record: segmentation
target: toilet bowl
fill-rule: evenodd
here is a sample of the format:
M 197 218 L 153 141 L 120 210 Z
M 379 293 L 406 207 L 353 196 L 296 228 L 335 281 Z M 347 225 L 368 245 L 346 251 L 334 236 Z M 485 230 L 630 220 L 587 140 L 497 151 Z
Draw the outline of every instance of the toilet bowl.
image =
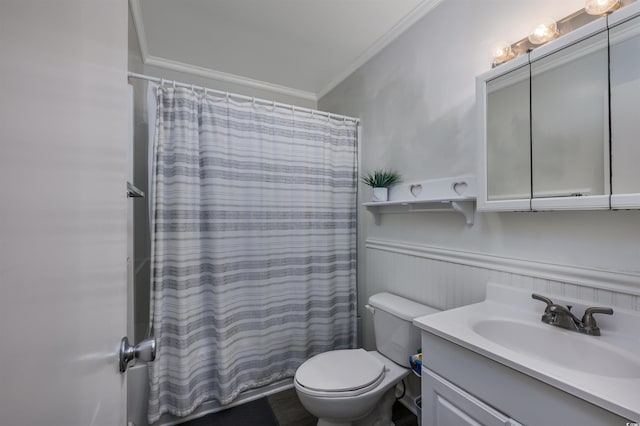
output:
M 409 356 L 417 351 L 420 344 L 420 331 L 411 323 L 414 318 L 438 311 L 435 309 L 389 293 L 379 293 L 370 298 L 368 308 L 373 314 L 377 351 L 366 351 L 362 349 L 353 349 L 329 351 L 312 357 L 301 365 L 296 372 L 294 380 L 295 389 L 302 404 L 310 413 L 318 417 L 318 426 L 390 426 L 392 406 L 395 401 L 395 385 L 409 373 Z

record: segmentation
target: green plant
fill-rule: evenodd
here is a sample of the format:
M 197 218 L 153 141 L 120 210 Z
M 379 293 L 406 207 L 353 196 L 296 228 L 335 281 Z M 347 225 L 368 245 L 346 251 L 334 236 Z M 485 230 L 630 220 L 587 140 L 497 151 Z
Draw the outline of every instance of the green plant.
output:
M 376 188 L 387 188 L 400 181 L 401 179 L 401 175 L 393 170 L 385 169 L 378 169 L 373 172 L 366 175 L 362 177 L 362 182 L 369 186 Z

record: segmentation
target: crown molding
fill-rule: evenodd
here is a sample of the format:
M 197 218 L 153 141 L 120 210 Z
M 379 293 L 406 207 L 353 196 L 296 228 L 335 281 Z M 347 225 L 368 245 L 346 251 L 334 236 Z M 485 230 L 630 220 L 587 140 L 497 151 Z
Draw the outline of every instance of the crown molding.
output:
M 148 50 L 147 39 L 142 19 L 142 14 L 140 5 L 139 0 L 129 0 L 129 5 L 130 9 L 133 19 L 134 26 L 136 31 L 138 40 L 138 44 L 140 49 L 143 62 L 144 64 L 148 55 Z
M 147 39 L 142 18 L 142 14 L 139 0 L 129 0 L 130 7 L 141 53 L 143 64 L 152 66 L 235 84 L 317 102 L 320 97 L 324 96 L 382 50 L 400 35 L 444 0 L 424 0 L 401 20 L 382 36 L 375 41 L 372 45 L 342 72 L 337 75 L 330 83 L 317 93 L 310 92 L 270 83 L 241 76 L 151 55 L 148 48 Z
M 315 94 L 310 92 L 295 89 L 237 75 L 218 71 L 207 68 L 171 60 L 164 58 L 148 55 L 144 61 L 145 65 L 152 66 L 193 75 L 252 88 L 263 90 L 316 102 L 317 98 Z
M 143 63 L 147 65 L 211 79 L 224 82 L 276 93 L 284 95 L 317 102 L 318 97 L 314 93 L 279 85 L 274 84 L 241 76 L 168 59 L 151 55 L 148 49 L 147 39 L 142 18 L 142 14 L 139 0 L 129 0 L 129 2 L 134 24 L 138 38 Z
M 434 8 L 445 0 L 424 0 L 401 20 L 382 36 L 379 38 L 350 65 L 342 72 L 335 77 L 332 81 L 316 94 L 318 99 L 322 98 L 353 73 L 376 55 L 388 45 Z

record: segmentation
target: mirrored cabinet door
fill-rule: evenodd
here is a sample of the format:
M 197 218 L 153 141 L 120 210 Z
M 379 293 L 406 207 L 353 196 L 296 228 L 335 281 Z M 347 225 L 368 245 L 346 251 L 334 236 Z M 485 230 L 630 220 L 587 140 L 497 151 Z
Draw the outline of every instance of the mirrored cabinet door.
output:
M 611 61 L 611 101 L 612 159 L 612 208 L 640 207 L 640 16 L 610 29 Z
M 526 200 L 524 207 L 529 208 L 529 201 L 531 194 L 530 163 L 530 113 L 529 90 L 529 66 L 525 65 L 487 82 L 486 121 L 487 201 L 516 200 Z
M 532 163 L 533 195 L 532 208 L 563 208 L 563 204 L 567 204 L 567 208 L 609 208 L 609 193 L 608 66 L 607 35 L 605 31 L 531 62 L 531 76 Z M 548 203 L 536 202 L 536 198 L 564 197 L 564 200 L 552 200 Z

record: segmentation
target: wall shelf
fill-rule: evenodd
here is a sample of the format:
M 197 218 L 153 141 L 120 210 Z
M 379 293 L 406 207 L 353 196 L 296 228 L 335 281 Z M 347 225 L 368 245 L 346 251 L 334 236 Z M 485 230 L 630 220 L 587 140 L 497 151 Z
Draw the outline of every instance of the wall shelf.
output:
M 476 197 L 476 181 L 474 176 L 462 176 L 456 177 L 429 180 L 395 185 L 389 189 L 389 200 L 385 202 L 371 202 L 362 204 L 372 214 L 376 225 L 381 225 L 381 214 L 398 213 L 431 212 L 450 211 L 458 212 L 464 216 L 467 225 L 473 225 L 474 220 Z

